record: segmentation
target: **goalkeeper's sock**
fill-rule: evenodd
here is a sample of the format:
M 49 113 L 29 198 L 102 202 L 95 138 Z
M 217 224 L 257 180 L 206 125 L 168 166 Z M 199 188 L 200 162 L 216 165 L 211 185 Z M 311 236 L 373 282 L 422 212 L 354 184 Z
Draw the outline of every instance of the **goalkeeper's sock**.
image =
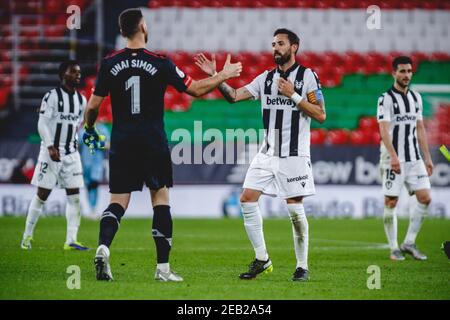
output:
M 111 203 L 108 207 L 103 213 L 100 222 L 99 245 L 104 245 L 110 248 L 110 246 L 119 227 L 121 219 L 125 212 L 125 210 L 120 204 L 116 203 Z
M 66 214 L 67 225 L 66 242 L 67 245 L 77 242 L 77 235 L 80 223 L 81 216 L 80 211 L 80 198 L 79 194 L 74 194 L 72 195 L 67 195 Z
M 33 232 L 43 208 L 45 201 L 41 200 L 36 194 L 31 201 L 29 206 L 26 220 L 26 224 L 24 233 L 23 238 L 29 237 L 33 237 Z
M 428 210 L 429 206 L 425 204 L 419 203 L 417 203 L 417 205 L 410 217 L 410 220 L 408 229 L 404 242 L 406 244 L 414 244 L 416 240 L 416 238 L 420 230 L 423 223 L 424 219 L 428 214 Z
M 152 226 L 152 233 L 154 241 L 156 246 L 157 258 L 158 269 L 162 268 L 160 269 L 163 271 L 168 269 L 169 256 L 171 248 L 172 242 L 173 225 L 170 210 L 170 206 L 166 205 L 158 205 L 153 208 L 154 212 Z
M 268 261 L 268 254 L 266 248 L 263 231 L 263 222 L 261 214 L 259 208 L 258 202 L 243 202 L 241 204 L 244 220 L 244 225 L 249 239 L 254 249 L 255 253 L 257 259 L 261 261 Z
M 88 201 L 91 209 L 94 210 L 95 210 L 97 204 L 98 192 L 98 182 L 96 181 L 94 181 L 90 183 L 88 187 Z
M 309 227 L 307 219 L 305 213 L 304 207 L 302 203 L 295 203 L 291 204 L 287 204 L 288 209 L 291 220 L 294 244 L 295 253 L 297 261 L 297 265 L 296 268 L 300 268 L 308 270 L 308 256 L 309 234 Z
M 383 215 L 384 228 L 388 241 L 391 251 L 398 250 L 399 250 L 397 238 L 397 221 L 396 208 L 390 208 L 386 206 L 384 208 L 384 217 Z

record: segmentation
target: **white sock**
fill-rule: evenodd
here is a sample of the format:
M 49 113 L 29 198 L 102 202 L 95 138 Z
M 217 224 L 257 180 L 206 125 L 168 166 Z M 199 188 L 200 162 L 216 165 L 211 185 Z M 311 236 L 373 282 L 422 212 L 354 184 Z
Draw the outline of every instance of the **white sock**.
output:
M 384 228 L 388 241 L 391 251 L 399 249 L 398 245 L 397 236 L 397 221 L 396 208 L 390 208 L 386 206 L 384 208 L 384 214 L 383 218 L 384 224 Z
M 255 251 L 256 259 L 263 261 L 268 260 L 268 254 L 266 248 L 263 231 L 263 222 L 261 214 L 259 208 L 258 202 L 245 202 L 240 204 L 243 212 L 244 224 L 245 228 L 250 241 Z
M 169 272 L 170 271 L 170 267 L 169 263 L 158 263 L 157 265 L 157 269 L 165 273 Z
M 420 230 L 423 223 L 424 219 L 428 214 L 428 210 L 429 206 L 421 203 L 417 203 L 417 205 L 410 217 L 410 220 L 408 229 L 404 242 L 406 244 L 414 244 L 416 240 L 416 238 Z
M 80 217 L 81 219 L 80 210 L 80 199 L 79 194 L 67 195 L 66 211 L 67 229 L 66 240 L 66 244 L 70 244 L 76 242 L 77 242 L 77 234 L 80 223 Z
M 23 238 L 29 237 L 33 237 L 33 232 L 43 208 L 45 201 L 42 201 L 36 194 L 31 201 L 29 206 L 26 220 L 26 224 L 24 233 Z
M 302 268 L 308 270 L 308 256 L 309 234 L 309 227 L 307 219 L 305 213 L 304 207 L 302 203 L 297 203 L 293 204 L 287 204 L 288 209 L 290 216 L 292 224 L 292 228 L 294 244 L 295 253 L 297 261 L 297 268 L 301 267 Z

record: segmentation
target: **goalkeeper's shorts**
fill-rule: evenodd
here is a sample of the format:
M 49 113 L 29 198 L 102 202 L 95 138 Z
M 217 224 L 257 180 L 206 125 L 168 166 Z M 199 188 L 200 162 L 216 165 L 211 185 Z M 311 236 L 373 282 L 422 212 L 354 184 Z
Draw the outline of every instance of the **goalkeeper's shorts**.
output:
M 150 190 L 157 190 L 163 187 L 173 187 L 172 166 L 170 150 L 157 152 L 152 150 L 140 148 L 132 143 L 126 143 L 114 146 L 110 151 L 109 163 L 110 167 L 109 176 L 109 184 L 110 192 L 114 194 L 128 193 L 135 191 L 142 191 L 144 182 Z

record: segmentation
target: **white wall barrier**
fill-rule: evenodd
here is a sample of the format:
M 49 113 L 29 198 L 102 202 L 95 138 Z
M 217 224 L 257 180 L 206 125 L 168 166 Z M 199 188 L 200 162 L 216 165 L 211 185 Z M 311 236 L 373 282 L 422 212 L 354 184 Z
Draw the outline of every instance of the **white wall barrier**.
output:
M 383 213 L 383 199 L 380 186 L 358 186 L 316 185 L 317 195 L 305 199 L 305 208 L 308 216 L 337 218 L 346 217 L 354 218 L 373 217 L 381 217 Z M 240 216 L 239 198 L 240 186 L 222 185 L 179 185 L 171 189 L 170 201 L 174 217 L 211 218 L 219 218 L 224 216 L 225 211 L 229 217 Z M 35 187 L 28 185 L 0 184 L 0 216 L 25 216 L 29 203 L 36 191 Z M 128 209 L 126 213 L 126 217 L 150 217 L 153 213 L 148 188 L 141 192 L 134 192 Z M 450 192 L 449 188 L 432 188 L 432 203 L 429 216 L 450 218 L 450 203 L 448 199 Z M 265 217 L 288 217 L 285 203 L 277 198 L 263 196 L 260 201 L 262 212 Z M 65 191 L 56 189 L 51 194 L 44 208 L 44 216 L 60 216 L 65 214 Z M 404 191 L 399 203 L 398 213 L 400 217 L 407 217 L 416 200 Z M 105 209 L 109 201 L 108 186 L 101 185 L 99 191 L 99 199 L 96 211 L 98 213 Z M 82 196 L 82 209 L 83 215 L 88 215 L 87 197 L 83 189 Z

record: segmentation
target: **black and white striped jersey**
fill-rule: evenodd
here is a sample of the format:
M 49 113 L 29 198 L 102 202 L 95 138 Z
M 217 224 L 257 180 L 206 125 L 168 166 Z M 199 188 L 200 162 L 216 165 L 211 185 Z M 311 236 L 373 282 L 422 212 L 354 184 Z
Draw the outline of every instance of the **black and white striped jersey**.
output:
M 423 119 L 422 114 L 423 108 L 421 95 L 417 92 L 409 89 L 405 94 L 392 87 L 389 90 L 381 95 L 378 100 L 377 115 L 378 122 L 386 121 L 390 123 L 390 136 L 392 139 L 392 143 L 400 162 L 406 162 L 421 160 L 417 136 L 417 122 Z M 380 145 L 381 159 L 384 162 L 390 158 L 387 151 L 382 141 Z
M 281 157 L 298 156 L 310 156 L 310 128 L 311 118 L 299 110 L 292 100 L 278 92 L 277 84 L 281 74 L 286 79 L 293 83 L 296 92 L 305 98 L 310 93 L 321 88 L 320 83 L 315 72 L 296 63 L 291 68 L 284 73 L 278 69 L 264 72 L 257 77 L 249 84 L 244 87 L 257 99 L 261 99 L 262 116 L 265 133 L 264 141 L 260 151 L 261 152 L 269 155 Z
M 73 94 L 68 92 L 63 87 L 58 87 L 46 93 L 41 103 L 39 116 L 48 118 L 49 127 L 48 128 L 53 140 L 53 145 L 59 149 L 61 156 L 67 155 L 76 151 L 78 147 L 78 137 L 77 132 L 83 116 L 83 113 L 86 107 L 87 101 L 85 97 L 76 90 Z M 41 141 L 41 149 L 46 148 Z

